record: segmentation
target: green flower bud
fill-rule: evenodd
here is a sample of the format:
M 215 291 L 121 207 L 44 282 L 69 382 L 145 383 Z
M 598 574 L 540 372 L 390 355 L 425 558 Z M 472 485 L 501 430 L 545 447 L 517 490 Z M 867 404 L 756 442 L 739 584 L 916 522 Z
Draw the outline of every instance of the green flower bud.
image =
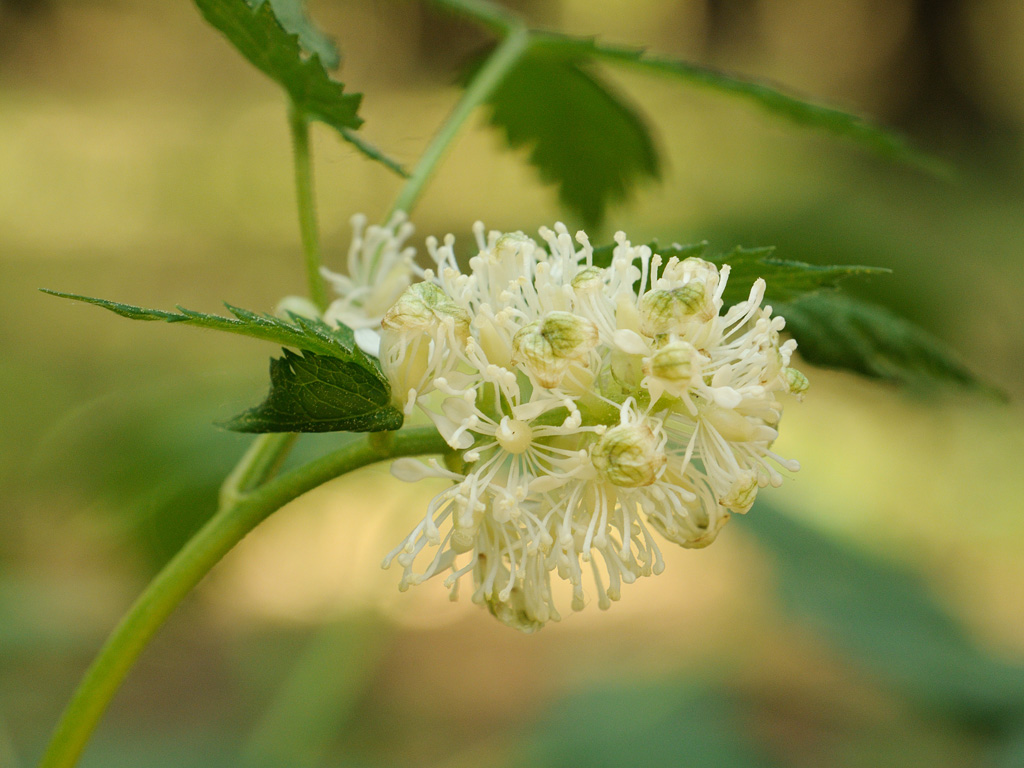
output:
M 719 499 L 719 503 L 725 508 L 742 514 L 748 511 L 755 501 L 759 486 L 756 473 L 749 471 L 743 473 L 735 479 L 728 492 Z
M 669 337 L 668 341 L 662 342 L 649 357 L 643 359 L 644 385 L 650 394 L 652 402 L 656 403 L 666 393 L 671 397 L 682 398 L 693 383 L 700 380 L 703 357 L 693 345 L 676 337 Z M 656 339 L 654 343 L 659 344 L 660 339 Z
M 442 352 L 451 342 L 451 337 L 464 346 L 470 337 L 470 319 L 468 313 L 434 283 L 422 282 L 409 286 L 382 318 L 379 357 L 382 370 L 391 385 L 393 403 L 408 415 L 417 397 L 432 388 L 432 380 L 456 364 L 457 356 Z M 440 347 L 442 354 L 435 354 Z
M 594 466 L 609 482 L 616 486 L 634 488 L 652 485 L 656 480 L 660 469 L 665 465 L 667 458 L 658 436 L 644 423 L 618 425 L 607 430 L 594 447 L 591 455 Z
M 590 266 L 585 268 L 578 272 L 571 282 L 572 288 L 578 293 L 596 293 L 604 286 L 603 270 L 597 267 Z
M 393 306 L 385 314 L 381 324 L 384 331 L 394 331 L 403 336 L 415 335 L 434 332 L 442 322 L 452 322 L 456 338 L 464 343 L 469 337 L 470 318 L 467 311 L 457 304 L 439 286 L 429 282 L 421 282 L 412 285 L 405 290 Z
M 784 371 L 789 390 L 789 392 L 801 399 L 809 387 L 809 382 L 806 376 L 801 372 L 794 368 L 786 367 Z
M 680 287 L 672 289 L 659 289 L 647 292 L 640 301 L 641 330 L 647 335 L 651 337 L 667 333 L 679 333 L 688 325 L 695 321 L 703 323 L 711 320 L 716 314 L 705 284 L 700 281 L 691 281 Z
M 569 312 L 555 311 L 549 313 L 541 320 L 522 327 L 513 338 L 514 362 L 522 363 L 525 369 L 535 376 L 538 382 L 545 387 L 555 387 L 560 384 L 570 363 L 583 360 L 598 343 L 598 329 L 592 321 Z
M 706 519 L 695 535 L 680 542 L 683 547 L 697 549 L 704 548 L 710 545 L 717 537 L 720 531 L 729 520 L 731 515 L 727 512 L 721 512 L 712 520 Z
M 664 267 L 661 277 L 666 280 L 674 282 L 687 282 L 695 280 L 705 284 L 713 294 L 719 283 L 719 274 L 718 267 L 713 263 L 698 257 L 689 257 L 679 261 L 672 257 Z
M 644 370 L 645 374 L 684 389 L 693 381 L 700 377 L 700 353 L 687 341 L 676 340 L 669 342 L 654 352 L 652 356 L 645 361 Z
M 713 542 L 722 528 L 729 520 L 730 514 L 709 497 L 704 497 L 699 490 L 684 478 L 669 471 L 663 476 L 662 481 L 687 490 L 703 497 L 685 505 L 685 514 L 680 514 L 668 508 L 647 516 L 647 523 L 668 540 L 685 548 L 704 548 Z
M 489 611 L 492 615 L 504 624 L 528 635 L 544 627 L 545 620 L 538 617 L 529 609 L 523 588 L 517 585 L 513 587 L 507 599 L 502 600 L 500 595 L 494 594 L 485 596 L 484 600 Z
M 511 259 L 524 249 L 527 248 L 532 251 L 536 244 L 532 239 L 521 232 L 504 233 L 499 237 L 494 246 L 493 251 L 494 257 L 498 260 L 502 260 Z

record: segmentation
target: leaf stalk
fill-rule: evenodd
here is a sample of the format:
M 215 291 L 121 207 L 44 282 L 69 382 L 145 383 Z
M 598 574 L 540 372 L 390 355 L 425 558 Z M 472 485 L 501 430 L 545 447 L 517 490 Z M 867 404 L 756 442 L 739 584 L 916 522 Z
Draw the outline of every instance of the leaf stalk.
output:
M 236 505 L 251 491 L 257 488 L 275 475 L 298 437 L 298 433 L 270 433 L 257 436 L 239 462 L 225 479 L 220 489 L 219 510 Z
M 423 154 L 397 197 L 387 218 L 388 220 L 398 211 L 409 213 L 436 169 L 460 129 L 475 109 L 490 97 L 528 49 L 531 42 L 531 34 L 523 25 L 509 21 L 506 28 L 507 34 L 477 73 L 452 111 Z

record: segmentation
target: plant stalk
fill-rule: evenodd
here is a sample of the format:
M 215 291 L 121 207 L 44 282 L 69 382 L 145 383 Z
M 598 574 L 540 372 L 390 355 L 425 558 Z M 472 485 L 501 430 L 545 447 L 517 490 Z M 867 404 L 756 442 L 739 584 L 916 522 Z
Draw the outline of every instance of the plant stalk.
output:
M 309 120 L 303 112 L 292 105 L 289 110 L 289 119 L 292 141 L 296 192 L 300 230 L 308 287 L 310 298 L 320 311 L 326 310 L 328 304 L 326 288 L 323 277 L 320 272 L 321 262 L 318 227 L 313 186 L 313 176 L 310 137 Z
M 71 768 L 76 762 L 109 703 L 138 657 L 156 632 L 179 603 L 222 557 L 264 519 L 293 499 L 335 477 L 383 460 L 403 456 L 445 453 L 449 448 L 433 427 L 417 427 L 394 432 L 386 443 L 367 436 L 336 451 L 268 482 L 219 512 L 207 522 L 153 580 L 117 626 L 84 676 L 67 707 L 39 764 L 39 768 Z

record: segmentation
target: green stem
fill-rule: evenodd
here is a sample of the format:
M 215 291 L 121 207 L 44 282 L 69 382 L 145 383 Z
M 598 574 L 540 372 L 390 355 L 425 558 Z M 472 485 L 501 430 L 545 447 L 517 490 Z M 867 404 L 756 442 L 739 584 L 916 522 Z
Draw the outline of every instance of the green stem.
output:
M 240 461 L 225 479 L 220 491 L 219 508 L 225 508 L 233 505 L 242 499 L 244 495 L 260 486 L 275 474 L 283 462 L 287 454 L 294 445 L 298 437 L 298 433 L 271 433 L 258 435 Z
M 310 141 L 309 121 L 304 113 L 292 105 L 289 111 L 289 118 L 293 147 L 293 155 L 298 211 L 301 237 L 310 298 L 322 312 L 328 305 L 326 288 L 320 271 L 321 261 L 317 220 L 313 187 L 313 177 Z
M 115 629 L 86 673 L 61 718 L 38 768 L 71 768 L 76 762 L 107 706 L 147 643 L 182 599 L 226 553 L 265 518 L 291 500 L 337 476 L 386 459 L 403 456 L 445 453 L 449 448 L 433 427 L 418 427 L 395 432 L 386 445 L 366 436 L 334 452 L 268 482 L 211 518 L 153 580 Z
M 460 100 L 427 148 L 394 203 L 388 218 L 399 210 L 409 213 L 459 130 L 476 107 L 488 99 L 529 47 L 531 37 L 528 29 L 510 21 L 507 35 L 476 74 Z

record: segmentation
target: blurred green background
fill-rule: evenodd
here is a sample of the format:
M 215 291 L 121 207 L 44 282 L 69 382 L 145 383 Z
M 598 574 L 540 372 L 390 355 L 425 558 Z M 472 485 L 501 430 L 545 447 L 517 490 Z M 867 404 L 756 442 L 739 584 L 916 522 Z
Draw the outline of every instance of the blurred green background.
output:
M 935 180 L 771 118 L 742 103 L 633 73 L 606 73 L 649 116 L 668 164 L 662 183 L 643 188 L 591 239 L 601 243 L 620 227 L 636 240 L 711 240 L 713 249 L 772 244 L 783 258 L 892 267 L 894 275 L 847 285 L 857 295 L 889 306 L 945 339 L 974 370 L 1012 395 L 1009 405 L 953 392 L 905 392 L 843 374 L 810 370 L 812 389 L 804 404 L 789 403 L 778 451 L 802 462 L 802 472 L 704 551 L 667 551 L 667 573 L 631 586 L 607 614 L 592 606 L 530 637 L 517 635 L 468 602 L 450 605 L 439 582 L 402 593 L 378 561 L 416 520 L 432 489 L 400 485 L 380 467 L 328 484 L 269 520 L 224 561 L 172 618 L 133 671 L 81 762 L 83 766 L 802 766 L 1024 766 L 1024 338 L 1024 55 L 1024 7 L 1016 0 L 632 0 L 522 0 L 515 5 L 535 23 L 633 44 L 766 78 L 897 127 L 958 169 L 954 181 Z M 204 24 L 190 3 L 161 0 L 3 0 L 0 4 L 0 270 L 4 285 L 0 345 L 0 767 L 32 765 L 81 673 L 112 626 L 151 575 L 213 508 L 217 486 L 249 441 L 211 426 L 256 401 L 266 389 L 267 345 L 173 327 L 137 324 L 37 293 L 42 286 L 149 306 L 217 311 L 222 300 L 261 312 L 303 287 L 283 97 Z M 364 95 L 364 135 L 410 165 L 455 100 L 457 67 L 487 40 L 472 27 L 414 3 L 388 0 L 318 0 L 310 8 L 345 53 L 340 79 Z M 472 221 L 529 232 L 560 217 L 555 196 L 480 118 L 459 139 L 414 216 L 419 233 L 467 237 Z M 401 183 L 317 126 L 314 133 L 325 260 L 341 269 L 354 211 L 381 217 Z M 296 460 L 338 444 L 343 435 L 302 439 Z

